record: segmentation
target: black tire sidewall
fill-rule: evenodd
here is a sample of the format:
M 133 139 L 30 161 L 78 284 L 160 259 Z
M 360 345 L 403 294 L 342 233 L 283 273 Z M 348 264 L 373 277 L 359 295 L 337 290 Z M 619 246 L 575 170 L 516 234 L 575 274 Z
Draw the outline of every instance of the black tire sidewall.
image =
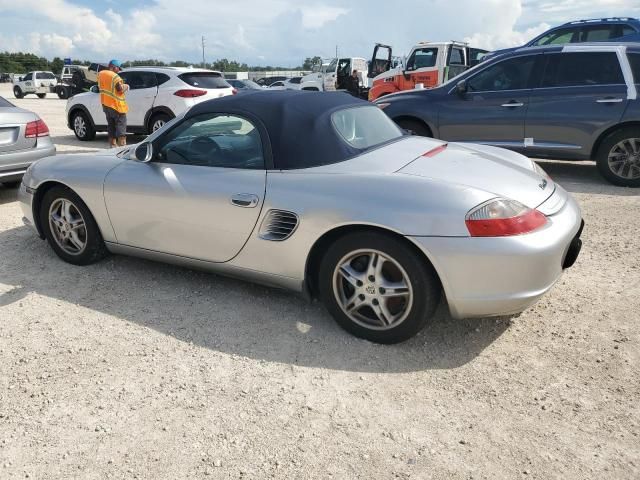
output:
M 16 98 L 20 99 L 24 97 L 24 95 L 21 89 L 17 86 L 15 87 L 13 92 L 15 97 Z
M 46 96 L 46 94 L 37 94 L 37 97 L 41 99 L 44 99 Z
M 72 264 L 82 266 L 94 263 L 105 256 L 107 252 L 102 236 L 93 216 L 86 205 L 75 192 L 68 188 L 63 186 L 56 186 L 46 192 L 40 206 L 39 219 L 41 227 L 50 246 L 58 256 L 65 261 Z M 49 210 L 52 203 L 56 200 L 63 198 L 69 200 L 75 205 L 82 215 L 87 231 L 87 244 L 83 252 L 78 255 L 71 255 L 62 250 L 53 237 L 48 217 Z
M 357 337 L 378 343 L 389 344 L 402 342 L 414 336 L 426 326 L 438 305 L 440 298 L 440 285 L 434 270 L 429 264 L 400 239 L 379 232 L 364 232 L 345 235 L 328 248 L 322 260 L 319 273 L 319 294 L 325 306 L 340 326 Z M 343 312 L 335 297 L 333 289 L 333 273 L 338 262 L 348 253 L 360 249 L 370 249 L 380 251 L 393 258 L 405 269 L 412 287 L 414 299 L 409 315 L 399 326 L 383 331 L 369 329 L 354 322 Z
M 640 138 L 640 133 L 638 133 L 638 127 L 626 127 L 611 133 L 604 139 L 598 149 L 596 156 L 596 161 L 597 167 L 601 175 L 611 183 L 618 186 L 629 187 L 640 187 L 640 178 L 632 179 L 625 179 L 620 177 L 610 170 L 608 163 L 608 157 L 611 150 L 616 144 L 625 139 L 630 138 Z

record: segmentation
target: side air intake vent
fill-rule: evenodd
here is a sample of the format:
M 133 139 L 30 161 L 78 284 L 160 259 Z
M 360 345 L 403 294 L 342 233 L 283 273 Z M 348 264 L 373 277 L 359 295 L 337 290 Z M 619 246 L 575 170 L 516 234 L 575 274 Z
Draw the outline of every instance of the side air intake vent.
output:
M 267 214 L 261 225 L 260 232 L 260 236 L 262 239 L 274 241 L 282 241 L 290 237 L 298 226 L 298 217 L 295 213 L 279 210 L 270 210 Z

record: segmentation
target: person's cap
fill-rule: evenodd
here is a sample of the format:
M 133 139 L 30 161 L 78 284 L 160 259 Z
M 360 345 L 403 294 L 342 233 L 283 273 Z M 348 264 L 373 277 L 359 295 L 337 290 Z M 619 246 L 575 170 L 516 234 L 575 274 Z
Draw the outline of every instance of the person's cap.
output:
M 109 65 L 112 65 L 116 67 L 121 68 L 121 63 L 120 61 L 116 59 L 112 59 L 111 61 L 110 59 Z

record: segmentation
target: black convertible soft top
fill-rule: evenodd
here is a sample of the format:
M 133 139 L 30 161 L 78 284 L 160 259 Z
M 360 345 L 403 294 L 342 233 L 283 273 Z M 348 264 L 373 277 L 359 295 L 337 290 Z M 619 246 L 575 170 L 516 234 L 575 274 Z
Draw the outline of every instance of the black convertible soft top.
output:
M 355 107 L 370 106 L 375 109 L 370 103 L 341 92 L 281 91 L 255 91 L 208 101 L 196 105 L 189 110 L 186 118 L 208 113 L 220 113 L 239 114 L 258 122 L 265 128 L 270 144 L 274 167 L 278 169 L 298 169 L 340 162 L 358 155 L 363 151 L 351 146 L 341 137 L 332 124 L 331 115 L 339 110 Z

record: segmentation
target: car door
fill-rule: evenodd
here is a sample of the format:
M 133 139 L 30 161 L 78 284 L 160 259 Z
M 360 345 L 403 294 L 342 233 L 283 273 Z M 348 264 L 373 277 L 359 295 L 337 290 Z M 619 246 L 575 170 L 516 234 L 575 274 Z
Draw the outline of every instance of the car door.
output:
M 532 91 L 526 118 L 525 133 L 528 155 L 554 157 L 554 151 L 562 151 L 563 157 L 574 158 L 589 158 L 596 137 L 609 126 L 618 123 L 628 103 L 627 96 L 627 88 L 616 52 L 605 52 L 583 51 L 569 52 L 560 51 L 544 55 L 546 62 L 540 86 Z
M 24 78 L 23 76 L 22 82 L 23 92 L 26 93 L 31 93 L 35 91 L 35 82 L 33 78 L 34 74 L 33 72 L 29 72 Z
M 454 87 L 448 96 L 440 103 L 439 116 L 439 138 L 447 140 L 476 142 L 518 149 L 524 148 L 524 125 L 530 90 L 529 85 L 532 80 L 536 62 L 542 56 L 534 54 L 510 58 L 492 63 L 483 69 L 465 79 L 466 93 L 458 93 Z
M 451 46 L 448 52 L 446 65 L 444 69 L 442 83 L 462 73 L 467 69 L 468 61 L 465 61 L 465 50 L 463 47 Z
M 154 102 L 158 92 L 158 88 L 156 76 L 154 72 L 136 70 L 132 71 L 122 72 L 119 74 L 129 86 L 129 90 L 125 95 L 129 110 L 127 114 L 127 122 L 128 126 L 141 128 L 146 128 L 145 121 L 147 117 L 147 113 L 153 108 Z
M 105 180 L 104 191 L 105 200 L 118 243 L 129 246 L 212 262 L 225 262 L 231 259 L 241 250 L 255 226 L 264 201 L 266 176 L 265 157 L 266 134 L 251 121 L 240 115 L 204 114 L 180 121 L 153 142 L 154 156 L 148 164 L 129 159 L 111 171 Z

